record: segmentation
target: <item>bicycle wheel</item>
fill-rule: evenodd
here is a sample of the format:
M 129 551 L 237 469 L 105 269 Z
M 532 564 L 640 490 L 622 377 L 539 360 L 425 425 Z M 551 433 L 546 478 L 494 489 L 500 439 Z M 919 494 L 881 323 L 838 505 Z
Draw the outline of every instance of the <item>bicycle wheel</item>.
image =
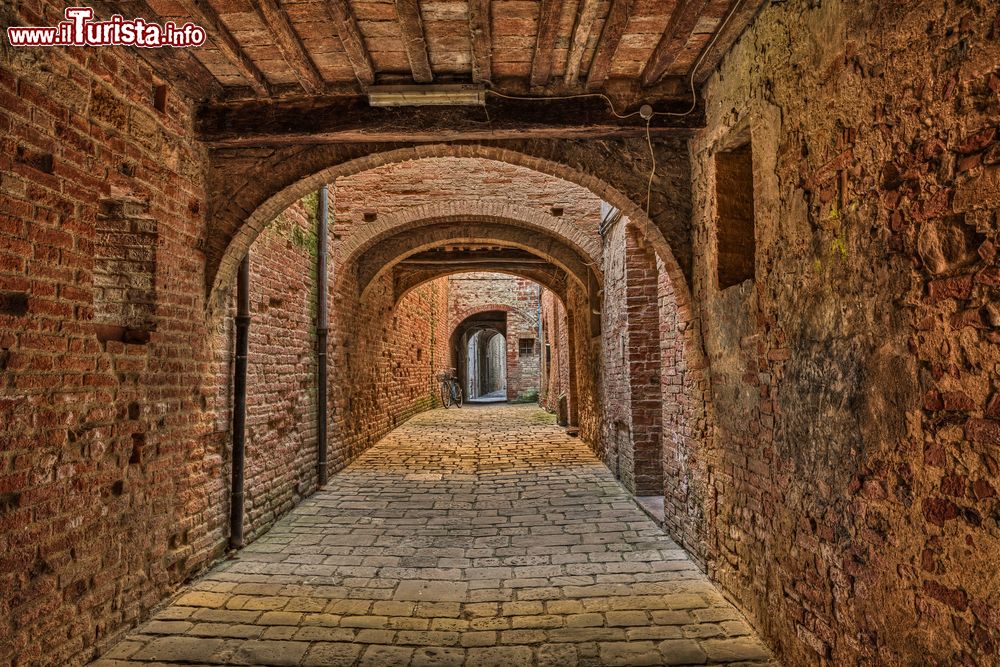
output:
M 443 407 L 446 408 L 450 407 L 451 403 L 451 393 L 449 383 L 446 381 L 441 383 L 441 399 Z
M 454 385 L 455 394 L 454 399 L 454 403 L 457 407 L 461 408 L 463 404 L 463 392 L 461 387 L 460 387 L 457 382 Z

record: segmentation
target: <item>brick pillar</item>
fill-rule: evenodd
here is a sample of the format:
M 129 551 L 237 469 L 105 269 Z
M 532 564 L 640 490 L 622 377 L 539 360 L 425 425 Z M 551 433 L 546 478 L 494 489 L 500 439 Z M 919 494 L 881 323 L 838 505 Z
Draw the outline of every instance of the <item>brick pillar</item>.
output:
M 658 274 L 655 253 L 630 225 L 626 230 L 625 243 L 626 305 L 628 339 L 626 356 L 631 397 L 631 430 L 634 489 L 635 495 L 662 495 L 663 489 L 662 450 L 661 446 L 662 426 L 661 359 L 658 290 Z

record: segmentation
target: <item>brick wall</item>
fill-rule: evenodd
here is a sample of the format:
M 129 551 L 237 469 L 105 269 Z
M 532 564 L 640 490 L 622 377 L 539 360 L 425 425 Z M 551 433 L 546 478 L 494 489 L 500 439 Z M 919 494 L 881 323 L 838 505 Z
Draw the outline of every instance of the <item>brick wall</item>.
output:
M 250 287 L 251 319 L 248 356 L 247 426 L 245 476 L 245 535 L 248 540 L 259 535 L 303 497 L 315 490 L 317 482 L 316 311 L 316 244 L 314 211 L 300 204 L 288 209 L 257 238 L 250 250 Z
M 603 365 L 602 390 L 604 398 L 604 417 L 600 449 L 605 463 L 629 489 L 635 489 L 634 468 L 634 453 L 632 441 L 631 387 L 627 373 L 629 365 L 628 312 L 627 304 L 626 219 L 622 219 L 609 229 L 604 240 L 604 289 L 601 322 L 602 327 Z
M 504 274 L 468 272 L 448 277 L 449 293 L 449 325 L 453 331 L 463 320 L 476 313 L 494 310 L 506 313 L 507 387 L 507 396 L 509 400 L 532 395 L 539 390 L 539 358 L 537 352 L 525 355 L 520 354 L 519 339 L 537 339 L 537 329 L 539 302 L 539 289 L 537 284 L 529 280 Z
M 338 179 L 337 219 L 355 225 L 370 224 L 390 213 L 434 203 L 472 201 L 481 206 L 514 204 L 567 221 L 596 242 L 601 200 L 590 191 L 574 184 L 527 168 L 491 160 L 447 157 L 430 160 L 417 160 L 380 166 L 358 174 Z M 370 222 L 364 222 L 367 213 Z
M 614 471 L 626 488 L 636 495 L 661 495 L 664 491 L 662 438 L 663 432 L 661 341 L 667 333 L 661 325 L 658 286 L 662 263 L 627 218 L 623 218 L 609 229 L 604 240 L 605 286 L 602 313 L 602 338 L 604 366 L 602 390 L 605 421 L 602 426 L 602 449 L 606 464 Z
M 637 495 L 662 495 L 664 484 L 661 439 L 662 405 L 661 382 L 661 338 L 663 334 L 659 320 L 657 257 L 633 226 L 627 226 L 625 235 L 626 287 L 625 305 L 628 323 L 627 377 L 630 384 L 630 407 L 634 481 L 633 492 Z
M 656 256 L 657 278 L 657 296 L 659 308 L 660 384 L 662 396 L 662 456 L 665 515 L 664 525 L 678 543 L 684 547 L 696 562 L 704 566 L 706 558 L 707 513 L 713 510 L 706 503 L 707 474 L 705 450 L 711 442 L 708 436 L 706 407 L 710 399 L 707 374 L 701 351 L 692 344 L 694 324 L 687 308 L 679 303 L 674 285 L 661 259 Z
M 0 69 L 0 425 L 0 663 L 77 664 L 88 659 L 224 547 L 226 498 L 221 436 L 214 433 L 211 337 L 204 326 L 204 261 L 198 245 L 204 231 L 205 151 L 191 139 L 192 105 L 171 90 L 163 113 L 154 109 L 151 70 L 129 52 L 110 48 L 4 50 Z M 17 3 L 18 22 L 46 26 L 61 16 L 63 4 Z M 121 265 L 127 247 L 134 247 L 137 266 Z
M 540 395 L 540 404 L 551 412 L 558 413 L 559 396 L 568 393 L 568 340 L 566 334 L 565 309 L 562 303 L 552 292 L 544 290 L 542 296 L 543 340 L 544 344 L 544 378 Z
M 757 625 L 788 664 L 995 664 L 1000 643 L 1000 597 L 996 572 L 1000 418 L 996 369 L 1000 356 L 997 309 L 1000 158 L 1000 15 L 995 3 L 955 3 L 927 0 L 912 3 L 842 2 L 768 4 L 707 86 L 707 127 L 692 142 L 695 222 L 695 286 L 711 365 L 715 447 L 707 453 L 711 499 L 710 570 L 750 612 Z M 714 154 L 747 132 L 752 140 L 757 279 L 719 292 L 716 280 Z
M 448 367 L 448 285 L 446 277 L 432 281 L 413 290 L 395 304 L 391 276 L 382 276 L 362 302 L 349 267 L 334 267 L 333 272 L 342 276 L 337 283 L 330 320 L 331 388 L 334 398 L 331 432 L 336 445 L 329 452 L 330 472 L 338 470 L 412 415 L 439 404 L 437 374 Z
M 565 320 L 568 369 L 570 425 L 578 428 L 579 437 L 597 451 L 599 446 L 603 417 L 601 383 L 601 351 L 599 337 L 594 335 L 592 324 L 591 302 L 582 287 L 574 283 L 567 288 L 568 305 Z

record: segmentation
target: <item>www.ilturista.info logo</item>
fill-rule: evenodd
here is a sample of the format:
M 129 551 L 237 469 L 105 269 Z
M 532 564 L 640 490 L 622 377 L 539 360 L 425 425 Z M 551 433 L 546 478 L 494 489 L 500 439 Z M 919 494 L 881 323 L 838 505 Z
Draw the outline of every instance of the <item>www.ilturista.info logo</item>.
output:
M 114 15 L 107 21 L 93 21 L 93 8 L 81 7 L 70 7 L 65 10 L 66 20 L 50 27 L 7 27 L 8 42 L 13 46 L 133 46 L 145 48 L 202 46 L 206 39 L 206 32 L 201 26 L 188 22 L 181 26 L 169 21 L 162 25 L 145 21 L 141 18 L 125 19 L 120 15 Z

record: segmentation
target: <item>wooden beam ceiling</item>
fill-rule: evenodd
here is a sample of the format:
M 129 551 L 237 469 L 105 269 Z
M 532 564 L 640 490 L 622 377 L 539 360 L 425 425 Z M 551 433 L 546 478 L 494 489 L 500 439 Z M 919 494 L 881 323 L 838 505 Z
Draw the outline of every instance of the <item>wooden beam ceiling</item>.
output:
M 292 26 L 286 11 L 274 0 L 258 0 L 252 4 L 272 37 L 283 57 L 301 86 L 307 92 L 317 92 L 323 88 L 323 78 Z
M 433 81 L 433 76 L 428 53 L 426 38 L 420 13 L 419 0 L 394 0 L 402 35 L 411 68 L 413 80 L 418 83 L 429 83 Z
M 696 73 L 695 80 L 699 83 L 704 82 L 718 66 L 723 58 L 746 28 L 763 7 L 767 4 L 768 0 L 734 0 L 740 3 L 733 13 L 728 23 L 722 30 L 711 47 L 705 55 Z
M 581 3 L 568 54 L 564 79 L 565 83 L 575 85 L 578 80 L 584 53 L 596 20 L 600 6 L 599 0 L 581 0 Z
M 568 100 L 513 100 L 490 98 L 487 111 L 482 107 L 370 107 L 364 97 L 335 97 L 321 100 L 265 100 L 202 106 L 196 120 L 196 130 L 200 139 L 215 147 L 282 145 L 294 143 L 381 142 L 414 142 L 543 138 L 578 138 L 582 139 L 644 137 L 647 125 L 638 115 L 625 119 L 615 118 L 603 100 L 591 98 Z M 649 132 L 654 136 L 683 134 L 703 125 L 703 115 L 700 110 L 690 115 L 678 118 L 655 117 Z M 674 108 L 687 106 L 687 102 L 679 102 Z
M 537 35 L 530 76 L 530 82 L 532 87 L 541 87 L 547 85 L 551 77 L 559 18 L 562 7 L 562 0 L 541 0 L 538 21 Z
M 372 59 L 347 0 L 326 0 L 323 4 L 334 25 L 335 29 L 358 81 L 364 89 L 375 83 L 375 70 Z
M 135 50 L 162 79 L 193 99 L 198 100 L 214 98 L 222 95 L 223 87 L 208 69 L 194 56 L 194 52 L 190 49 L 160 48 L 139 48 Z M 151 23 L 156 23 L 162 20 L 144 1 L 138 0 L 132 4 L 132 18 L 141 18 Z M 119 9 L 108 2 L 94 2 L 90 3 L 100 17 L 109 17 L 119 12 Z
M 190 16 L 193 21 L 206 29 L 213 43 L 247 81 L 249 85 L 258 95 L 267 96 L 271 95 L 271 88 L 265 76 L 245 52 L 211 5 L 206 0 L 176 0 L 177 4 Z
M 641 78 L 643 86 L 649 86 L 659 81 L 669 67 L 685 47 L 691 36 L 699 20 L 713 0 L 679 0 L 665 31 L 642 72 Z
M 330 111 L 327 101 L 336 96 L 356 97 L 378 81 L 399 83 L 407 64 L 415 83 L 470 80 L 488 84 L 492 90 L 513 96 L 558 97 L 596 90 L 610 97 L 618 110 L 635 110 L 641 103 L 661 104 L 690 98 L 687 64 L 692 61 L 694 44 L 706 46 L 695 80 L 702 84 L 767 0 L 677 0 L 676 4 L 649 0 L 572 0 L 577 14 L 568 38 L 564 70 L 561 55 L 569 6 L 562 0 L 537 0 L 499 5 L 488 0 L 467 0 L 467 15 L 462 17 L 457 5 L 430 0 L 383 0 L 353 4 L 351 0 L 316 0 L 287 11 L 283 0 L 254 1 L 252 15 L 241 16 L 229 0 L 158 0 L 169 14 L 159 15 L 142 0 L 94 0 L 99 9 L 160 22 L 185 16 L 207 29 L 210 54 L 203 58 L 196 49 L 138 49 L 159 75 L 196 100 L 213 100 L 217 105 L 239 101 L 271 102 L 278 107 L 259 106 L 258 111 L 284 118 L 286 100 L 313 101 L 321 112 Z M 403 124 L 441 139 L 450 113 L 460 136 L 515 136 L 514 119 L 476 120 L 477 111 L 467 109 L 447 112 L 419 112 L 424 119 Z M 550 132 L 582 136 L 582 128 L 562 117 L 545 124 L 529 109 L 527 135 Z M 668 24 L 652 52 L 635 40 L 653 18 Z M 255 63 L 259 52 L 250 46 L 271 41 L 284 60 Z M 362 133 L 348 118 L 320 140 L 329 141 Z M 328 58 L 334 31 L 347 58 L 336 61 Z M 598 119 L 598 133 L 631 132 L 630 128 L 614 127 Z M 443 75 L 436 77 L 431 64 L 430 53 L 441 59 Z M 456 19 L 468 25 L 467 35 L 441 33 L 447 19 L 451 31 L 465 29 Z M 729 23 L 720 23 L 724 8 L 737 6 Z M 711 24 L 719 22 L 719 32 L 710 42 L 706 33 Z M 309 24 L 309 34 L 298 35 L 300 18 Z M 377 127 L 373 132 L 378 137 L 390 134 Z M 525 40 L 535 48 L 526 54 Z M 271 34 L 261 40 L 262 27 Z M 393 36 L 398 29 L 403 45 Z
M 608 15 L 604 23 L 603 28 L 588 71 L 587 82 L 587 89 L 593 89 L 600 88 L 607 79 L 610 72 L 612 59 L 621 41 L 628 23 L 630 0 L 612 0 Z
M 468 0 L 469 23 L 471 52 L 472 52 L 471 65 L 473 81 L 483 83 L 490 82 L 492 77 L 492 52 L 490 0 Z

